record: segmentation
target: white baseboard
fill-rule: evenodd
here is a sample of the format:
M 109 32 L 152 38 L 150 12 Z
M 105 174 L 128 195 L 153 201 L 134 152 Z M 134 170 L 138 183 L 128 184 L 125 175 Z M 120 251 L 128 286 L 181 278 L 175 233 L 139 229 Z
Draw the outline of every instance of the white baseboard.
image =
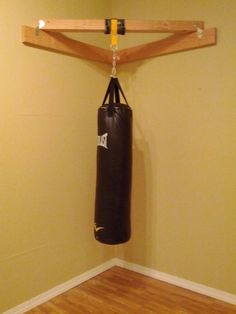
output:
M 82 274 L 73 278 L 72 279 L 53 288 L 17 306 L 8 310 L 1 314 L 22 314 L 34 308 L 67 291 L 90 279 L 112 267 L 115 265 L 115 259 L 112 259 L 108 261 Z
M 150 277 L 156 279 L 172 284 L 176 286 L 190 290 L 222 301 L 232 304 L 236 305 L 236 295 L 224 291 L 209 287 L 205 285 L 200 284 L 175 276 L 165 273 L 136 264 L 127 262 L 123 260 L 119 259 L 115 259 L 114 261 L 116 265 L 136 272 Z
M 127 262 L 118 258 L 114 258 L 78 276 L 43 293 L 13 308 L 8 310 L 1 314 L 22 314 L 59 295 L 69 290 L 109 269 L 114 266 L 117 266 L 125 268 L 150 277 L 156 279 L 202 294 L 225 302 L 236 305 L 236 295 L 232 294 L 213 288 L 200 284 L 187 280 L 165 273 L 152 269 L 136 264 Z

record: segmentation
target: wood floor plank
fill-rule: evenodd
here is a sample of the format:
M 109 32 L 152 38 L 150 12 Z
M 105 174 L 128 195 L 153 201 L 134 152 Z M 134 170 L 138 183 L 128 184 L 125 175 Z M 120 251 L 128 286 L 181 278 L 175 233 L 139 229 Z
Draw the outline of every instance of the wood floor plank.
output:
M 154 313 L 163 314 L 236 314 L 236 306 L 222 302 L 206 296 L 157 280 L 151 278 L 119 267 L 113 267 L 103 273 L 60 295 L 30 311 L 26 314 L 156 314 Z

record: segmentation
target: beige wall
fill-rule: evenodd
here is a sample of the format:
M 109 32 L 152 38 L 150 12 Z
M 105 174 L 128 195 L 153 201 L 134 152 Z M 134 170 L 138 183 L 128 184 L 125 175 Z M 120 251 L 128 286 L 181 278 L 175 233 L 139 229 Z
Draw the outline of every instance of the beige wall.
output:
M 236 66 L 235 16 L 236 4 L 234 0 L 183 1 L 85 0 L 78 1 L 46 0 L 41 1 L 25 0 L 6 1 L 0 0 L 0 50 L 1 54 L 0 65 L 0 148 L 0 313 L 115 256 L 165 272 L 236 294 L 235 270 L 236 266 L 236 192 L 236 172 L 235 168 L 236 148 L 235 70 Z M 206 26 L 218 28 L 218 46 L 156 58 L 123 66 L 119 68 L 120 79 L 134 112 L 134 155 L 132 219 L 133 235 L 131 241 L 114 249 L 97 243 L 93 238 L 93 223 L 96 145 L 96 111 L 101 102 L 106 86 L 110 67 L 26 47 L 20 43 L 20 28 L 22 24 L 32 25 L 35 19 L 44 17 L 65 18 L 104 18 L 111 15 L 123 18 L 188 20 L 195 19 L 205 20 Z M 150 40 L 159 36 L 139 35 L 128 35 L 120 38 L 120 47 Z M 110 42 L 102 35 L 87 35 L 81 39 L 106 47 Z
M 121 258 L 206 285 L 236 294 L 236 91 L 236 60 L 235 21 L 236 1 L 230 0 L 186 1 L 182 0 L 174 1 L 149 0 L 145 1 L 126 0 L 113 0 L 113 15 L 129 18 L 187 20 L 204 20 L 207 27 L 218 27 L 218 42 L 217 46 L 152 59 L 120 67 L 120 78 L 134 112 L 134 162 L 132 219 L 133 223 L 133 236 L 130 242 L 117 250 Z M 135 35 L 126 35 L 125 46 L 146 38 Z
M 20 28 L 21 24 L 32 25 L 35 19 L 47 17 L 64 18 L 103 18 L 110 15 L 110 1 L 101 0 L 93 1 L 85 0 L 79 1 L 45 0 L 41 1 L 27 0 L 18 0 L 10 1 L 0 0 L 0 7 L 0 120 L 0 312 L 16 305 L 96 266 L 113 257 L 113 248 L 100 245 L 93 239 L 93 226 L 96 150 L 96 110 L 102 101 L 108 78 L 108 69 L 101 65 L 39 50 L 23 46 L 20 41 Z M 89 36 L 85 39 L 102 45 L 104 36 Z

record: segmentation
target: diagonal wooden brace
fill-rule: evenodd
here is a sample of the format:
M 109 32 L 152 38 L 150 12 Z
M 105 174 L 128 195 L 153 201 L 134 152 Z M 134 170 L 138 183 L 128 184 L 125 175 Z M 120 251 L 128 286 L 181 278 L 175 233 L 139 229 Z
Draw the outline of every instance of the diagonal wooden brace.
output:
M 79 58 L 84 58 L 92 61 L 96 61 L 110 64 L 112 59 L 112 52 L 108 50 L 72 39 L 60 33 L 53 32 L 49 32 L 42 30 L 36 33 L 35 29 L 31 27 L 26 26 L 22 26 L 22 43 L 29 46 L 46 50 L 63 54 Z
M 202 30 L 200 37 L 197 31 L 193 32 L 178 32 L 164 39 L 157 41 L 121 50 L 117 53 L 120 59 L 118 63 L 122 64 L 153 57 L 158 56 L 194 49 L 215 45 L 216 45 L 216 29 L 213 28 Z M 101 48 L 93 45 L 88 44 L 69 38 L 61 33 L 41 30 L 36 34 L 35 28 L 26 26 L 22 26 L 22 42 L 26 45 L 71 56 L 109 64 L 112 64 L 112 53 L 110 50 Z

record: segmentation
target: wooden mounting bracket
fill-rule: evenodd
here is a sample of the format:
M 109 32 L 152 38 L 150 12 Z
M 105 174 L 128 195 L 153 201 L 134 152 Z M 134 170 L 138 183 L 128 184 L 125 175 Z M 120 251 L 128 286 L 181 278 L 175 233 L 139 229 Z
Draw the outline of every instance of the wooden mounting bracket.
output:
M 126 32 L 141 33 L 174 33 L 165 39 L 120 50 L 117 54 L 119 58 L 118 63 L 122 64 L 157 56 L 204 47 L 211 46 L 216 44 L 216 28 L 212 28 L 204 30 L 204 22 L 200 21 L 151 21 L 125 20 Z M 32 27 L 22 26 L 22 42 L 26 45 L 33 47 L 47 50 L 89 60 L 111 64 L 112 60 L 112 53 L 110 50 L 101 48 L 96 46 L 84 43 L 70 38 L 60 32 L 104 32 L 105 28 L 105 24 L 104 20 L 62 20 L 48 19 L 43 22 L 43 27 L 39 30 L 38 26 Z

